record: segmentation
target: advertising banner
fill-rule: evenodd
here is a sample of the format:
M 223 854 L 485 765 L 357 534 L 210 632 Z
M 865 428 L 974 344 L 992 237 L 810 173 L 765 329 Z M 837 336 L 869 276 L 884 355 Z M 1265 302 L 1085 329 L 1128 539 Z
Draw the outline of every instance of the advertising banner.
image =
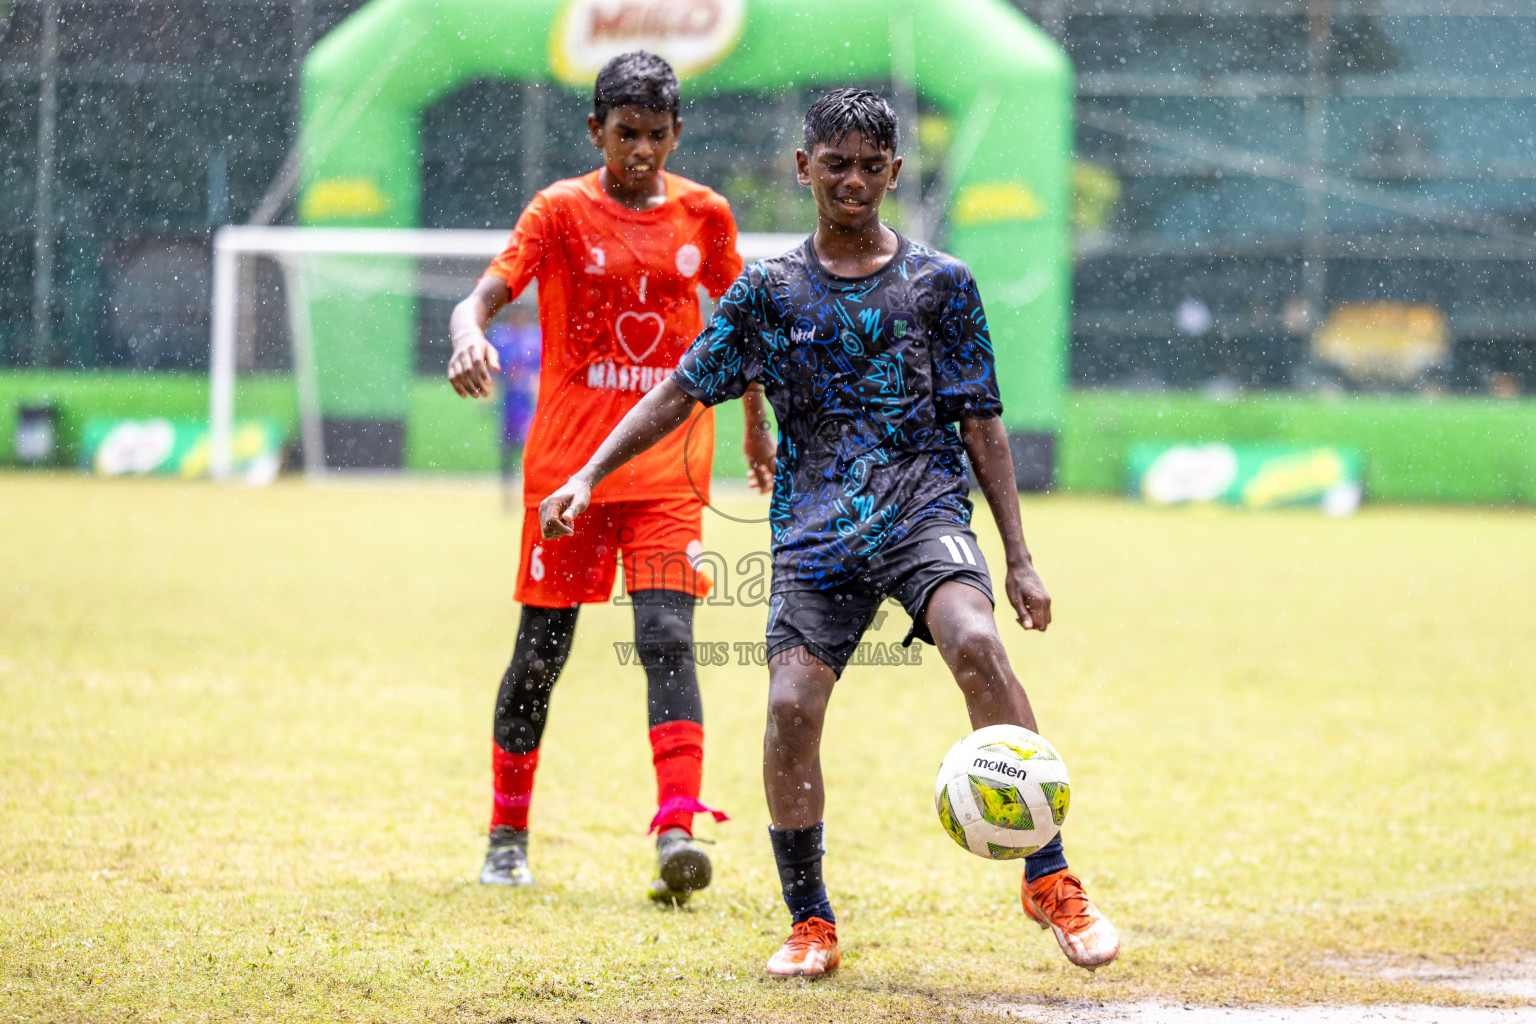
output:
M 1358 507 L 1364 489 L 1359 453 L 1332 445 L 1310 446 L 1209 443 L 1168 445 L 1144 443 L 1132 446 L 1127 459 L 1129 490 L 1153 504 L 1222 503 L 1252 509 L 1315 505 L 1331 515 L 1349 515 Z
M 85 425 L 81 454 L 82 464 L 97 474 L 109 476 L 157 474 L 192 478 L 208 476 L 210 455 L 209 425 L 205 422 L 159 418 L 140 419 L 91 419 Z M 281 465 L 283 434 L 277 424 L 263 420 L 244 420 L 235 423 L 231 447 L 231 467 L 233 474 L 253 484 L 264 485 L 275 480 Z

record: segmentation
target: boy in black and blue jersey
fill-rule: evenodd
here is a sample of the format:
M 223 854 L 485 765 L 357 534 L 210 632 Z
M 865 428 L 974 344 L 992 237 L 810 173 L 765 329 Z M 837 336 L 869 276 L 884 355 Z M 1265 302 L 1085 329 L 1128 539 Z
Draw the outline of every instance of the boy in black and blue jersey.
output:
M 670 376 L 627 415 L 583 469 L 540 506 L 545 536 L 568 535 L 597 481 L 683 423 L 697 402 L 714 405 L 761 383 L 781 425 L 771 513 L 774 569 L 768 629 L 770 688 L 764 764 L 773 845 L 794 930 L 767 968 L 775 976 L 823 974 L 840 962 L 835 920 L 821 877 L 823 791 L 818 748 L 829 695 L 881 602 L 891 595 L 913 616 L 909 637 L 935 643 L 964 695 L 972 726 L 1014 724 L 1037 730 L 1028 699 L 1009 665 L 993 616 L 991 580 L 969 525 L 967 457 L 993 513 L 1006 551 L 1005 593 L 1023 628 L 1046 630 L 1051 603 L 1025 545 L 986 320 L 974 279 L 961 261 L 906 239 L 879 222 L 879 205 L 899 175 L 895 116 L 888 104 L 867 90 L 841 89 L 820 98 L 807 113 L 797 175 L 817 199 L 818 230 L 798 249 L 748 268 L 720 301 L 713 318 Z M 1070 873 L 1058 838 L 1026 859 L 1021 900 L 1031 917 L 1054 932 L 1068 959 L 1089 969 L 1110 962 L 1118 952 L 1118 935 Z

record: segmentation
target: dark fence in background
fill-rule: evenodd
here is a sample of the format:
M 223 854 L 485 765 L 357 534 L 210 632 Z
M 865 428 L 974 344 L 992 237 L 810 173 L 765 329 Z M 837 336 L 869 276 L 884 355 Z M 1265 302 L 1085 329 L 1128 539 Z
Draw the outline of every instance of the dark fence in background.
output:
M 221 0 L 215 3 L 0 0 L 0 366 L 111 367 L 198 369 L 206 365 L 212 229 L 251 218 L 274 180 L 295 138 L 299 64 L 313 42 L 362 4 L 362 0 Z
M 1289 387 L 1309 384 L 1306 338 L 1330 312 L 1344 303 L 1385 300 L 1432 304 L 1445 315 L 1452 341 L 1451 360 L 1430 383 L 1465 390 L 1536 388 L 1536 4 L 1525 0 L 1268 0 L 1025 0 L 1021 7 L 1064 43 L 1078 71 L 1080 178 L 1099 204 L 1090 206 L 1079 245 L 1072 374 L 1079 385 Z M 1205 312 L 1178 323 L 1180 307 Z

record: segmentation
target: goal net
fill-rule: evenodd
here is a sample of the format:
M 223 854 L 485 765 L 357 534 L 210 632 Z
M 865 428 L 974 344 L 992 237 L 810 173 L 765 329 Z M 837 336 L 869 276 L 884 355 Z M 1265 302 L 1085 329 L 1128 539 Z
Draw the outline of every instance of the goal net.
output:
M 410 390 L 418 376 L 441 378 L 451 351 L 446 322 L 453 305 L 469 293 L 491 259 L 507 244 L 508 231 L 230 226 L 214 236 L 210 366 L 210 472 L 216 478 L 229 478 L 239 470 L 235 418 L 255 412 L 296 422 L 298 448 L 305 473 L 314 476 L 336 468 L 402 467 Z M 788 234 L 742 234 L 737 248 L 747 262 L 783 253 L 801 242 L 803 236 Z M 531 320 L 536 297 L 532 288 L 502 315 Z

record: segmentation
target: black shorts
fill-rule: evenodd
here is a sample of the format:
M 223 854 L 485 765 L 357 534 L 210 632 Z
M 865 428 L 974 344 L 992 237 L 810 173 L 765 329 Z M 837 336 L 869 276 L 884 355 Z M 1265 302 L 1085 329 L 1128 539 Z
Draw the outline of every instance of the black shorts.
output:
M 924 616 L 929 599 L 940 584 L 952 580 L 967 583 L 992 599 L 990 575 L 974 535 L 968 527 L 944 519 L 920 521 L 906 536 L 873 556 L 856 579 L 830 589 L 801 589 L 775 575 L 767 631 L 767 656 L 802 645 L 840 676 L 881 603 L 889 596 L 899 601 L 913 620 L 903 645 L 915 639 L 934 644 Z

